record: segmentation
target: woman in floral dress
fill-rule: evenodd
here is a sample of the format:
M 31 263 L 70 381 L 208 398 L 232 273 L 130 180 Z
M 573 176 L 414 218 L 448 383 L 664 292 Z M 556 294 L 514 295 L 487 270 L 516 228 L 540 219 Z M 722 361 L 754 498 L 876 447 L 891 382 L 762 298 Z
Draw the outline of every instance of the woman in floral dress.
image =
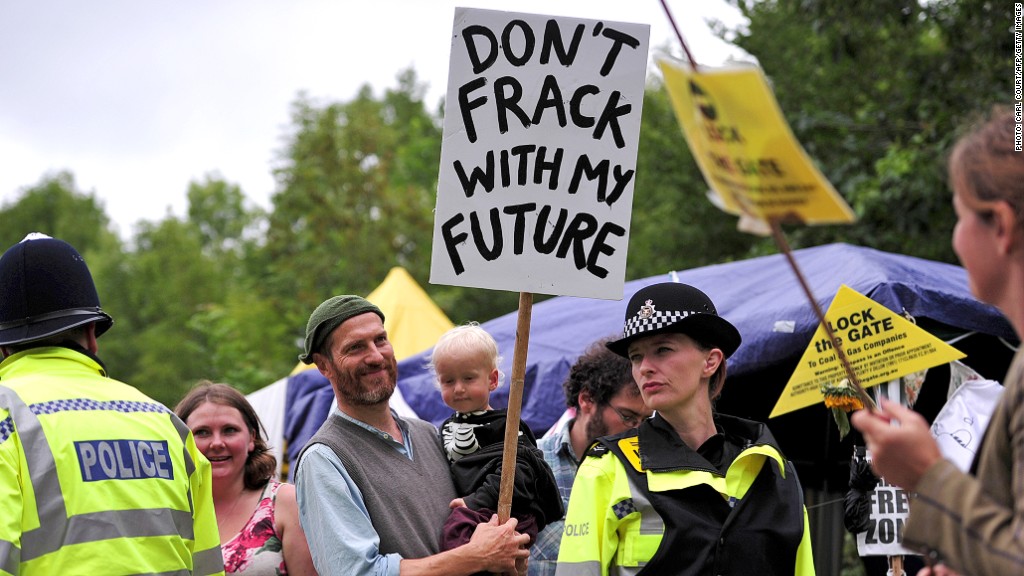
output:
M 316 575 L 302 527 L 299 522 L 294 486 L 276 481 L 273 477 L 276 467 L 276 459 L 270 452 L 261 434 L 261 425 L 255 411 L 242 394 L 228 385 L 201 381 L 176 407 L 175 412 L 192 429 L 198 448 L 212 465 L 212 488 L 226 574 L 251 576 Z

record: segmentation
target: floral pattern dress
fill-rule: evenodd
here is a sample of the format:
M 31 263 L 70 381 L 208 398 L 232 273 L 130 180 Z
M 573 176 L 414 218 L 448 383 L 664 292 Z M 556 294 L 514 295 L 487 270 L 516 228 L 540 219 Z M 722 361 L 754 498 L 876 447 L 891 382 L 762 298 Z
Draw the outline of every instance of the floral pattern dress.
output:
M 221 546 L 226 574 L 232 574 L 248 576 L 280 576 L 288 574 L 284 560 L 281 540 L 275 529 L 274 513 L 276 505 L 276 496 L 281 484 L 271 479 L 264 490 L 260 500 L 248 522 L 236 536 Z

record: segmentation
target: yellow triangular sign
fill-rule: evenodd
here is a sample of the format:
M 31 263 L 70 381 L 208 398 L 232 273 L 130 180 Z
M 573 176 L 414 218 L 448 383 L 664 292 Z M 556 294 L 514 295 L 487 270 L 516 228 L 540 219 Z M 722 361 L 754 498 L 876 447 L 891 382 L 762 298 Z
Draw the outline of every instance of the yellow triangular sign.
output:
M 861 385 L 866 388 L 964 357 L 963 353 L 942 341 L 903 317 L 843 284 L 824 317 L 830 325 Z M 833 344 L 829 339 L 823 326 L 819 326 L 790 379 L 770 415 L 774 417 L 824 401 L 819 387 L 825 383 L 838 382 L 847 376 Z

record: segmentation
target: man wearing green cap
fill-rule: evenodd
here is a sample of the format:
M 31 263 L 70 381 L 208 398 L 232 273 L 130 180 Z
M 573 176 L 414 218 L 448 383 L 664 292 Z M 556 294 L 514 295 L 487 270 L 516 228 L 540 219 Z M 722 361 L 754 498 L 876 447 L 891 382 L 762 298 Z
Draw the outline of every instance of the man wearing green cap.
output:
M 336 296 L 319 305 L 308 321 L 302 362 L 313 362 L 334 388 L 336 403 L 324 424 L 301 451 L 296 469 L 296 482 L 301 521 L 318 571 L 322 575 L 469 575 L 480 571 L 525 573 L 528 536 L 515 533 L 515 518 L 500 526 L 495 518 L 479 526 L 468 544 L 439 554 L 439 539 L 442 526 L 449 513 L 449 503 L 457 497 L 449 471 L 449 466 L 435 428 L 425 421 L 400 418 L 388 405 L 397 381 L 397 363 L 383 324 L 384 315 L 376 306 L 359 296 Z

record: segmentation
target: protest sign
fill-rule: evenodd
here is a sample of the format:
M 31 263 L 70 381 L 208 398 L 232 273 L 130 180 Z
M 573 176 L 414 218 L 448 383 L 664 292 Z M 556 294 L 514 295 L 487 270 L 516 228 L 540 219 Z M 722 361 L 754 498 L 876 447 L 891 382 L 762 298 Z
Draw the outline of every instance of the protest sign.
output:
M 902 488 L 890 484 L 881 478 L 873 491 L 869 493 L 870 502 L 868 530 L 856 534 L 859 556 L 891 556 L 915 554 L 902 546 L 904 528 L 909 512 L 909 496 Z M 865 455 L 870 462 L 870 451 Z
M 860 383 L 865 388 L 961 358 L 965 355 L 898 314 L 862 295 L 846 285 L 842 285 L 825 315 L 835 339 L 830 341 L 823 326 L 819 326 L 769 417 L 773 417 L 824 401 L 820 386 L 826 383 L 836 383 L 848 376 L 838 359 L 835 346 L 840 345 Z
M 622 299 L 648 47 L 649 26 L 645 25 L 463 8 L 455 10 L 434 230 L 430 282 L 441 284 L 610 299 Z
M 1003 386 L 998 382 L 982 378 L 975 373 L 976 378 L 964 381 L 951 392 L 947 401 L 933 420 L 931 430 L 934 437 L 944 458 L 952 462 L 962 471 L 968 471 L 980 447 L 987 426 L 1003 392 Z M 953 371 L 970 369 L 958 363 L 952 363 Z
M 853 212 L 811 161 L 789 128 L 760 68 L 752 66 L 721 68 L 702 67 L 697 72 L 685 64 L 662 57 L 659 62 L 676 115 L 694 157 L 714 195 L 712 200 L 726 212 L 763 221 L 799 222 L 805 224 L 848 223 L 856 220 Z

